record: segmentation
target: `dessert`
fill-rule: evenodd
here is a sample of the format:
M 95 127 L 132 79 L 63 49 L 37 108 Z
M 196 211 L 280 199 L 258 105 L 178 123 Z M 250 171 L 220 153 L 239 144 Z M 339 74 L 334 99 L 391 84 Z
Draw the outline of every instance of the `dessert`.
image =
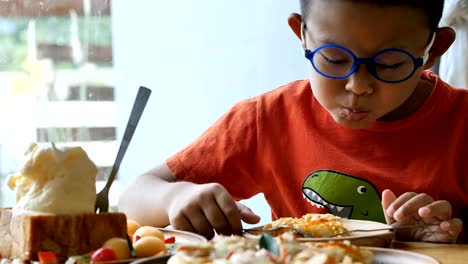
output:
M 97 168 L 81 147 L 77 147 L 57 148 L 53 143 L 42 146 L 33 143 L 25 153 L 26 161 L 21 171 L 8 177 L 8 186 L 16 192 L 16 203 L 14 210 L 20 212 L 20 210 L 35 212 L 57 214 L 75 214 L 94 213 L 94 205 L 96 197 L 96 189 L 95 184 L 96 180 Z
M 32 144 L 25 154 L 26 160 L 22 169 L 18 173 L 8 176 L 8 186 L 16 191 L 16 205 L 12 208 L 4 208 L 0 210 L 0 253 L 2 257 L 11 259 L 38 260 L 38 252 L 50 251 L 56 254 L 58 258 L 62 260 L 72 255 L 84 254 L 101 247 L 104 242 L 113 237 L 126 238 L 127 232 L 126 216 L 121 213 L 110 213 L 94 214 L 94 206 L 96 195 L 95 181 L 97 170 L 95 165 L 89 158 L 84 150 L 79 147 L 58 148 L 53 143 L 40 146 L 36 144 Z

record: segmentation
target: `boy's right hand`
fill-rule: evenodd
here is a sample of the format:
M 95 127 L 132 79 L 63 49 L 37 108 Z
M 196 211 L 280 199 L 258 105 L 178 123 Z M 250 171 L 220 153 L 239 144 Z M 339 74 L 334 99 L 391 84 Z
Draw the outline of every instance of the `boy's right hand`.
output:
M 184 230 L 200 234 L 209 239 L 213 237 L 215 233 L 227 235 L 242 233 L 242 227 L 241 220 L 250 224 L 255 224 L 260 221 L 260 217 L 252 212 L 249 208 L 233 200 L 233 199 L 227 191 L 222 185 L 216 183 L 202 184 L 197 184 L 186 182 L 178 182 L 180 192 L 178 192 L 168 208 L 168 215 L 170 223 L 174 229 Z

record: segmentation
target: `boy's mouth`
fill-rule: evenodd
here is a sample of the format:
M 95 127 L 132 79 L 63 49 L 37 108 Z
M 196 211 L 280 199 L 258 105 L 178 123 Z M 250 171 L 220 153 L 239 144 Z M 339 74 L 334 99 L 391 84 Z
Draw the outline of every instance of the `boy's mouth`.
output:
M 340 110 L 340 116 L 345 119 L 352 121 L 360 121 L 368 117 L 369 112 L 364 110 L 342 107 Z

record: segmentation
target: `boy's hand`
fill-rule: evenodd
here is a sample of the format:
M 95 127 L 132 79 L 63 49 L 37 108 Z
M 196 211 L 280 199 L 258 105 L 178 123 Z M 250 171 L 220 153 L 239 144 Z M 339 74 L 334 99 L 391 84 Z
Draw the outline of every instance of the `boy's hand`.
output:
M 213 237 L 215 233 L 228 235 L 235 234 L 242 234 L 242 227 L 241 220 L 250 224 L 254 224 L 260 222 L 260 217 L 252 212 L 249 208 L 239 203 L 235 202 L 225 188 L 219 184 L 215 183 L 203 184 L 195 184 L 187 182 L 181 182 L 180 190 L 173 201 L 169 206 L 168 213 L 169 221 L 173 228 L 192 232 L 200 234 L 209 239 Z
M 403 194 L 397 198 L 393 192 L 389 190 L 384 190 L 382 194 L 382 204 L 387 223 L 396 226 L 402 226 L 415 224 L 419 223 L 423 224 L 437 224 L 409 230 L 399 230 L 396 234 L 397 238 L 407 240 L 432 242 L 455 243 L 459 234 L 462 229 L 462 221 L 457 218 L 451 218 L 452 208 L 449 202 L 444 200 L 436 201 L 430 196 L 426 194 L 420 194 L 408 192 Z

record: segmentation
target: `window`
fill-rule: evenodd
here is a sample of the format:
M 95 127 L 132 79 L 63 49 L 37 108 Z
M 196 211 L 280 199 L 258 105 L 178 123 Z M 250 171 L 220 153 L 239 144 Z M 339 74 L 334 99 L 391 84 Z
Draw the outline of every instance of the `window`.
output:
M 57 146 L 78 145 L 83 147 L 99 169 L 98 180 L 102 181 L 110 171 L 117 148 L 117 112 L 115 100 L 115 83 L 112 48 L 112 31 L 109 0 L 82 1 L 78 0 L 54 1 L 34 1 L 8 0 L 0 2 L 0 77 L 1 86 L 0 105 L 0 120 L 2 127 L 0 134 L 0 169 L 2 184 L 8 174 L 19 170 L 23 153 L 30 142 L 55 142 Z M 1 205 L 8 206 L 14 204 L 14 197 L 3 183 Z

